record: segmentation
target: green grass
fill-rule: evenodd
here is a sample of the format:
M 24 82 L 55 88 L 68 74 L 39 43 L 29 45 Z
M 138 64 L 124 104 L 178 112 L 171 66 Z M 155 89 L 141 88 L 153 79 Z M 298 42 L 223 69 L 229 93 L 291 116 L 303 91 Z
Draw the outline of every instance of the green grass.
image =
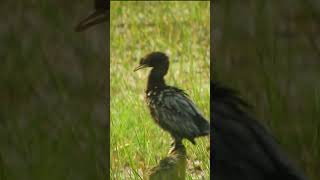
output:
M 170 136 L 153 123 L 144 100 L 144 91 L 148 70 L 133 73 L 134 67 L 138 65 L 140 58 L 151 51 L 161 51 L 169 53 L 171 65 L 165 81 L 169 84 L 184 89 L 209 120 L 210 100 L 210 88 L 209 84 L 210 74 L 210 19 L 209 2 L 111 2 L 110 43 L 110 74 L 110 91 L 111 97 L 110 102 L 111 116 L 110 131 L 111 175 L 111 179 L 142 179 L 146 174 L 148 169 L 157 164 L 167 153 L 170 147 Z M 210 159 L 209 150 L 209 138 L 198 138 L 196 147 L 185 141 L 188 157 L 188 167 L 187 171 L 188 179 L 209 179 L 209 163 Z

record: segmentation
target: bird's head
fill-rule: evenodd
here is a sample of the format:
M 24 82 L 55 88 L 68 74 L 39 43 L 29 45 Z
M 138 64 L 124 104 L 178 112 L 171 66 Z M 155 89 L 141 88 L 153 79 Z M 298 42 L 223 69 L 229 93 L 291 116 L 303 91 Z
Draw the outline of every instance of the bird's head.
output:
M 139 66 L 134 69 L 134 71 L 136 71 L 145 68 L 149 67 L 158 68 L 162 68 L 167 69 L 169 65 L 169 58 L 165 53 L 159 52 L 154 52 L 147 54 L 145 57 L 141 58 L 139 65 Z
M 95 0 L 95 5 L 94 3 L 95 10 L 88 16 L 81 21 L 80 22 L 75 28 L 76 31 L 78 32 L 83 31 L 97 24 L 104 23 L 102 22 L 108 21 L 109 17 L 110 5 L 108 1 L 104 0 Z

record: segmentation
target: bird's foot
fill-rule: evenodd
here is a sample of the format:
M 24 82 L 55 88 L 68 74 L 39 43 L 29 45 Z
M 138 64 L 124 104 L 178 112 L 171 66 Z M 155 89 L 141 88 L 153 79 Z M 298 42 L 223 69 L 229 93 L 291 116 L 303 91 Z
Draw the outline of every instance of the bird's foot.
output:
M 174 152 L 178 149 L 174 146 L 172 147 L 171 148 L 168 153 L 169 154 L 175 153 Z
M 178 150 L 179 148 L 184 147 L 182 143 L 173 142 L 172 144 L 171 142 L 171 146 L 172 146 L 170 150 L 169 149 L 169 154 L 170 154 Z

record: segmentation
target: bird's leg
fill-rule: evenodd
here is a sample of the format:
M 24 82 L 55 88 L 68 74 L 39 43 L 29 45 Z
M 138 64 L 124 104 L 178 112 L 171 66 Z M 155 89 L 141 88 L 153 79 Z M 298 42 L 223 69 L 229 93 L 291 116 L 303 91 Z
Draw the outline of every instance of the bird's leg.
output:
M 175 151 L 180 147 L 183 146 L 182 141 L 182 139 L 178 137 L 173 137 L 173 142 L 172 140 L 171 146 L 172 146 L 169 152 L 170 153 L 174 152 Z
M 171 143 L 171 147 L 174 147 L 175 145 L 175 140 L 172 140 Z
M 181 138 L 171 135 L 172 139 L 171 143 L 171 147 L 175 147 L 178 141 L 181 141 Z

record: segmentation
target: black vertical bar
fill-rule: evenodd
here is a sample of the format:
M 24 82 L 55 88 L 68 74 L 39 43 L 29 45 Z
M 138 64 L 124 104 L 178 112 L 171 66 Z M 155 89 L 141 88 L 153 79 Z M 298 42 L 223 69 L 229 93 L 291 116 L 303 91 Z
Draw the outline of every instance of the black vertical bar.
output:
M 210 1 L 210 83 L 212 81 L 214 74 L 213 75 L 214 61 L 214 33 L 213 29 L 214 25 L 214 10 L 213 12 L 214 5 L 213 1 Z M 214 135 L 212 130 L 213 128 L 212 122 L 213 120 L 212 113 L 210 113 L 210 119 L 211 123 L 210 124 L 211 128 L 210 139 L 210 177 L 213 177 L 214 158 L 214 147 L 213 143 L 214 139 Z M 210 112 L 214 111 L 213 110 L 212 102 L 212 98 L 211 97 L 214 92 L 212 92 L 212 83 L 211 83 L 210 84 Z
M 110 179 L 110 138 L 110 10 L 111 8 L 110 1 L 108 1 L 109 5 L 108 19 L 107 24 L 107 39 L 106 58 L 106 81 L 105 83 L 107 87 L 106 88 L 107 92 L 106 93 L 106 100 L 107 108 L 106 106 L 107 120 L 107 125 L 106 129 L 107 135 L 107 147 L 106 151 L 107 157 L 106 162 L 107 160 L 107 167 L 106 172 L 107 178 L 105 179 Z

